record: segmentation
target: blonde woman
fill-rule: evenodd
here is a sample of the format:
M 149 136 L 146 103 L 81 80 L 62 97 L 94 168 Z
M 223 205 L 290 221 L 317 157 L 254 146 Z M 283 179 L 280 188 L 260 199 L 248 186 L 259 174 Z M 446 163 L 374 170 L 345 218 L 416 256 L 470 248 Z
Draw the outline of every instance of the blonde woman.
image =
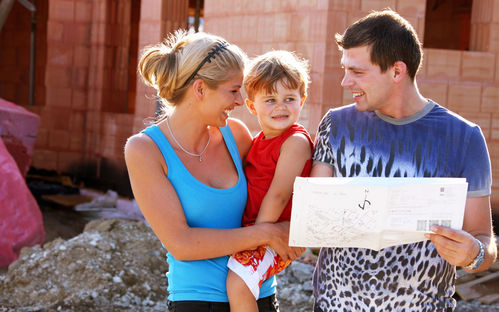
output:
M 178 31 L 165 42 L 146 49 L 139 62 L 139 71 L 146 83 L 157 89 L 157 94 L 170 109 L 169 113 L 159 117 L 156 123 L 130 138 L 125 147 L 125 158 L 134 195 L 146 219 L 167 250 L 169 306 L 171 311 L 229 311 L 226 284 L 228 255 L 262 245 L 271 245 L 283 259 L 294 260 L 304 250 L 288 246 L 289 223 L 285 222 L 276 224 L 266 223 L 244 228 L 240 227 L 247 196 L 247 186 L 243 169 L 243 161 L 253 140 L 244 123 L 228 117 L 232 111 L 243 104 L 241 89 L 246 55 L 237 47 L 216 36 L 204 33 L 188 34 Z M 259 302 L 260 311 L 279 311 L 275 297 L 275 279 L 271 278 L 263 285 Z

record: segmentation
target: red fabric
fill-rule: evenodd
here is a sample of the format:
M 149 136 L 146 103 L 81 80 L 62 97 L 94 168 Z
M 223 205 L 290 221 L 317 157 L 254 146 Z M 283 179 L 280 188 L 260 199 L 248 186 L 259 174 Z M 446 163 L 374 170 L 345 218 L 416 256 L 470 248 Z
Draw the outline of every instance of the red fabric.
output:
M 258 214 L 262 201 L 269 188 L 273 178 L 280 152 L 281 146 L 288 137 L 296 133 L 303 133 L 309 140 L 311 147 L 313 147 L 313 143 L 307 130 L 302 125 L 294 124 L 281 135 L 270 139 L 265 139 L 262 131 L 253 140 L 252 146 L 246 158 L 245 173 L 247 179 L 248 189 L 248 198 L 242 224 L 246 226 L 254 223 Z M 291 197 L 278 221 L 290 221 L 292 202 Z M 312 158 L 310 158 L 305 165 L 301 175 L 303 177 L 308 177 L 310 173 L 312 165 Z
M 9 152 L 13 157 L 17 164 L 23 176 L 26 176 L 30 166 L 35 142 L 37 135 L 40 122 L 40 117 L 21 106 L 12 103 L 0 98 L 0 136 Z
M 37 203 L 29 190 L 21 173 L 15 161 L 8 151 L 2 139 L 0 137 L 0 267 L 5 267 L 18 258 L 21 247 L 30 246 L 43 243 L 45 236 L 42 215 Z

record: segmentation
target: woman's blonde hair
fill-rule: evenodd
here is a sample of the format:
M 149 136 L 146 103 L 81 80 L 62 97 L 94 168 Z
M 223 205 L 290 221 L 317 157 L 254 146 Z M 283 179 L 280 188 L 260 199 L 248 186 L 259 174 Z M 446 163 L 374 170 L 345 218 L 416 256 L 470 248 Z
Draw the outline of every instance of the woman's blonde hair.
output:
M 243 72 L 247 57 L 245 53 L 236 45 L 228 44 L 223 38 L 203 32 L 195 33 L 188 33 L 183 30 L 178 30 L 168 36 L 166 40 L 158 44 L 145 48 L 139 61 L 138 70 L 145 83 L 155 88 L 163 103 L 174 107 L 183 97 L 188 87 L 198 78 L 202 79 L 210 88 L 214 89 L 220 84 L 232 78 L 236 74 Z

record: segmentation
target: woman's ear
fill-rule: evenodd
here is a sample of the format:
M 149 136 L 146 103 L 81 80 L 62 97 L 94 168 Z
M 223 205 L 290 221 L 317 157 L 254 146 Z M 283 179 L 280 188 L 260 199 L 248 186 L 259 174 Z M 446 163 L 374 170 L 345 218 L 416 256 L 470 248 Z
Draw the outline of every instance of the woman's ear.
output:
M 246 98 L 245 101 L 245 103 L 247 107 L 251 114 L 256 115 L 256 111 L 254 106 L 254 102 L 248 98 Z
M 192 88 L 193 86 L 194 94 L 198 100 L 202 99 L 204 95 L 206 86 L 203 80 L 201 79 L 196 79 L 193 83 Z

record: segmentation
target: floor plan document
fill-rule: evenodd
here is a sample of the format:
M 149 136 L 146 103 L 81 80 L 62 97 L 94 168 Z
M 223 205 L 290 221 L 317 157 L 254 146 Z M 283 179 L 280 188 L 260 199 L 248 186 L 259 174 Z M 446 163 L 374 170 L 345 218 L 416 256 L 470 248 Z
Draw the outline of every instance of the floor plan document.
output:
M 297 177 L 294 186 L 293 203 L 290 230 L 290 245 L 306 247 L 357 247 L 378 250 L 386 247 L 425 240 L 424 233 L 429 232 L 430 226 L 436 224 L 458 229 L 462 228 L 467 189 L 467 183 L 465 178 L 303 178 Z

